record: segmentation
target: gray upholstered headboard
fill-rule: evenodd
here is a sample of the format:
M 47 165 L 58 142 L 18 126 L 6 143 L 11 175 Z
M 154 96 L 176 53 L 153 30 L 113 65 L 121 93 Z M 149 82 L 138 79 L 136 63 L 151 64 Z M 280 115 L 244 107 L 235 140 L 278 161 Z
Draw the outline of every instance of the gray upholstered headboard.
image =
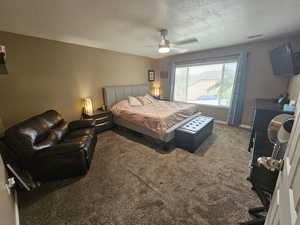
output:
M 142 84 L 138 85 L 134 85 L 118 86 L 107 86 L 103 87 L 104 96 L 104 100 L 105 104 L 108 108 L 109 109 L 115 104 L 123 100 L 128 98 L 128 96 L 142 96 L 148 93 L 149 88 L 147 84 Z

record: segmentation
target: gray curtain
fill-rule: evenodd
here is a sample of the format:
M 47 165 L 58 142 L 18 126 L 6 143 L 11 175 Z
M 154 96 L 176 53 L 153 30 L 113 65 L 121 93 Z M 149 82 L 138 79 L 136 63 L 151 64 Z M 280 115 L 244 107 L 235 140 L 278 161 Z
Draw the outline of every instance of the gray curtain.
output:
M 174 93 L 175 79 L 176 64 L 174 62 L 170 62 L 168 67 L 170 68 L 167 70 L 171 71 L 168 73 L 170 74 L 169 79 L 169 100 L 173 101 L 174 100 L 173 97 Z
M 231 106 L 228 115 L 228 125 L 235 126 L 237 126 L 241 124 L 243 109 L 243 105 L 245 93 L 246 85 L 247 70 L 248 52 L 243 52 L 239 54 L 238 61 L 238 66 L 235 78 L 232 95 L 231 102 Z

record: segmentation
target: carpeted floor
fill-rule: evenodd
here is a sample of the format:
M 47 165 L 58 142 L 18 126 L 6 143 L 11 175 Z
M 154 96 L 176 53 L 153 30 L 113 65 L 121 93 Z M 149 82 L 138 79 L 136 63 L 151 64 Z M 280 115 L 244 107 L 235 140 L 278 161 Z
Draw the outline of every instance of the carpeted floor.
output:
M 163 154 L 155 144 L 147 145 L 147 140 L 128 133 L 124 136 L 124 132 L 107 131 L 98 135 L 98 142 L 91 169 L 85 177 L 47 184 L 32 192 L 23 192 L 19 193 L 21 225 L 174 225 L 231 225 L 248 219 L 247 208 L 260 205 L 257 198 L 251 190 L 246 178 L 248 174 L 248 161 L 250 156 L 247 150 L 249 138 L 249 132 L 245 130 L 216 124 L 214 128 L 214 134 L 210 136 L 196 153 L 192 154 L 177 148 L 167 154 Z

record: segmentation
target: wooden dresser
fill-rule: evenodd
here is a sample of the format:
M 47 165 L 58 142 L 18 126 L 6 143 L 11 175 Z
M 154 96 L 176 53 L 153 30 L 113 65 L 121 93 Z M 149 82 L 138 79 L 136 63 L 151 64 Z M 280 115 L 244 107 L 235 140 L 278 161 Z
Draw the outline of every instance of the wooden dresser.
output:
M 256 164 L 258 158 L 262 156 L 271 156 L 273 149 L 273 144 L 269 142 L 268 135 L 268 126 L 271 120 L 276 116 L 280 114 L 294 114 L 290 112 L 286 112 L 282 110 L 282 106 L 275 101 L 271 99 L 256 99 L 255 104 L 255 108 L 254 117 L 251 135 L 248 151 L 252 153 L 252 158 L 251 165 Z
M 111 129 L 113 126 L 112 115 L 111 111 L 96 110 L 94 113 L 89 115 L 83 114 L 82 118 L 85 119 L 91 119 L 91 118 L 96 120 L 96 132 L 99 133 L 108 129 Z

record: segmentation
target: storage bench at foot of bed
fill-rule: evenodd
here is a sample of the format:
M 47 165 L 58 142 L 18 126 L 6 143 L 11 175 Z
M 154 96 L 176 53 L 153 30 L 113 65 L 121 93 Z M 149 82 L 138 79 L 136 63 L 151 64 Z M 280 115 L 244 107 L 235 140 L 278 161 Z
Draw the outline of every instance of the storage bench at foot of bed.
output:
M 211 134 L 213 130 L 213 126 L 214 118 L 210 117 L 202 116 L 198 116 L 181 126 L 175 130 L 175 139 L 176 147 L 182 148 L 189 151 L 190 152 L 195 152 L 204 140 Z

